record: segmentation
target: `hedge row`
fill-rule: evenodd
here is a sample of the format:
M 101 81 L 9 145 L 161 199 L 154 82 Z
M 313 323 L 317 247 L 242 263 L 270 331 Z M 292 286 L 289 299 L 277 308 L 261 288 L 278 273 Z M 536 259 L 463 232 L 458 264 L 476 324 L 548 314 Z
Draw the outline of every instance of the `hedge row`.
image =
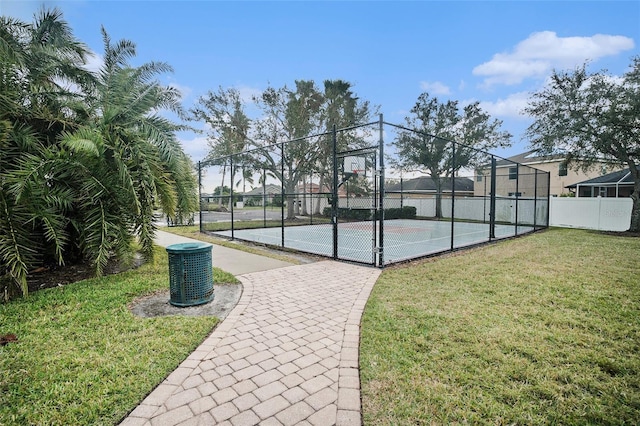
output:
M 371 211 L 367 209 L 338 208 L 338 219 L 346 219 L 362 221 L 371 220 Z M 401 208 L 393 208 L 385 209 L 384 217 L 389 220 L 394 219 L 416 219 L 416 208 L 412 206 L 406 206 Z M 323 216 L 327 217 L 331 217 L 331 207 L 326 207 L 323 211 Z M 378 215 L 376 215 L 376 219 L 378 219 Z

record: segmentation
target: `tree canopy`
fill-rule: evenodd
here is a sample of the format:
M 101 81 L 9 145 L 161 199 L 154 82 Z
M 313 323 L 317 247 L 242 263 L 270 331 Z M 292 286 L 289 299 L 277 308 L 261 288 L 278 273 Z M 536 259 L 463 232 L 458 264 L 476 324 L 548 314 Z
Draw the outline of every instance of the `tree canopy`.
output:
M 442 179 L 449 177 L 453 178 L 460 169 L 478 166 L 486 160 L 486 151 L 490 149 L 509 146 L 511 142 L 511 134 L 501 130 L 502 122 L 492 118 L 475 102 L 460 108 L 459 102 L 454 100 L 441 101 L 425 92 L 421 94 L 405 120 L 408 128 L 399 132 L 394 142 L 396 148 L 397 158 L 392 163 L 401 170 L 425 173 L 432 178 L 436 186 L 436 217 L 442 217 L 441 203 Z
M 188 214 L 196 208 L 196 182 L 191 163 L 175 137 L 175 131 L 183 128 L 158 115 L 161 109 L 180 111 L 180 96 L 174 89 L 161 85 L 156 79 L 157 75 L 172 70 L 166 63 L 152 62 L 134 68 L 128 61 L 136 55 L 135 44 L 125 39 L 114 44 L 103 28 L 104 62 L 97 74 L 84 68 L 91 51 L 76 38 L 59 11 L 42 9 L 30 23 L 0 16 L 0 211 L 0 286 L 7 294 L 14 283 L 25 295 L 28 288 L 26 282 L 28 271 L 42 265 L 63 264 L 82 259 L 92 261 L 99 276 L 110 259 L 130 260 L 135 250 L 134 241 L 137 236 L 144 255 L 149 258 L 153 252 L 154 220 L 153 209 L 160 206 L 169 216 Z
M 369 103 L 359 100 L 352 91 L 352 85 L 342 80 L 326 80 L 322 91 L 312 80 L 295 80 L 295 89 L 284 86 L 280 88 L 268 87 L 258 96 L 254 96 L 252 100 L 260 115 L 250 119 L 245 113 L 246 105 L 238 91 L 232 88 L 210 92 L 198 100 L 198 104 L 191 111 L 193 119 L 206 122 L 210 127 L 208 138 L 211 149 L 206 160 L 209 164 L 223 166 L 223 185 L 227 166 L 233 161 L 235 165 L 242 164 L 244 171 L 263 171 L 280 182 L 284 187 L 288 198 L 292 201 L 299 185 L 312 173 L 320 175 L 320 186 L 324 187 L 331 180 L 326 178 L 331 162 L 331 137 L 322 134 L 331 130 L 334 124 L 339 128 L 364 122 L 370 117 Z M 296 214 L 293 201 L 287 204 L 287 218 L 294 219 Z M 346 144 L 357 139 L 352 133 L 346 131 L 342 143 Z M 235 166 L 231 172 L 233 178 L 236 170 Z
M 526 132 L 526 136 L 530 139 L 532 147 L 542 154 L 560 153 L 566 156 L 567 162 L 572 167 L 588 169 L 596 163 L 606 161 L 624 168 L 628 168 L 634 180 L 634 187 L 631 197 L 633 201 L 630 230 L 636 232 L 640 232 L 640 57 L 634 57 L 632 61 L 630 70 L 621 77 L 614 77 L 603 71 L 588 73 L 586 63 L 572 71 L 554 71 L 547 86 L 533 95 L 525 111 L 535 119 Z

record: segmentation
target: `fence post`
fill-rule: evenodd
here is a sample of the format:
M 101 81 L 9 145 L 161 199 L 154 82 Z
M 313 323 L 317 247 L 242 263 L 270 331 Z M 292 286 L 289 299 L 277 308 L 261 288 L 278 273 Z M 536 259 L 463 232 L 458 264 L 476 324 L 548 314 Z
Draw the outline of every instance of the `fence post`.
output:
M 378 267 L 384 267 L 384 224 L 385 216 L 384 212 L 385 176 L 384 148 L 383 127 L 383 114 L 380 114 L 379 119 L 379 175 L 379 218 L 379 237 L 378 250 L 379 254 L 378 261 Z
M 551 173 L 549 172 L 545 172 L 547 175 L 547 189 L 546 194 L 547 204 L 546 221 L 546 225 L 547 229 L 549 227 L 550 215 L 550 191 Z
M 538 169 L 534 169 L 534 209 L 533 216 L 534 214 L 533 223 L 534 231 L 536 230 L 537 226 L 537 209 L 538 187 Z
M 285 192 L 285 187 L 284 180 L 285 182 L 284 169 L 284 142 L 282 142 L 280 146 L 281 148 L 281 247 L 285 248 L 285 234 L 284 216 Z
M 231 221 L 231 229 L 232 239 L 236 238 L 234 234 L 235 232 L 234 209 L 234 192 L 233 188 L 234 174 L 234 167 L 233 154 L 228 158 L 230 158 L 230 197 Z M 222 193 L 222 188 L 221 191 Z
M 519 220 L 518 216 L 519 198 L 519 181 L 520 169 L 519 171 L 520 164 L 516 162 L 516 179 L 515 200 L 515 234 L 517 237 L 518 233 L 518 226 Z
M 451 184 L 452 188 L 451 191 L 451 233 L 450 242 L 452 252 L 454 249 L 455 243 L 454 239 L 455 231 L 455 185 L 456 155 L 456 150 L 455 141 L 452 141 L 452 157 Z
M 486 207 L 487 187 L 487 185 L 486 176 L 483 176 L 483 187 L 484 185 L 483 194 L 483 223 L 486 223 L 486 214 L 487 216 Z M 485 171 L 478 171 L 479 176 L 481 172 L 483 175 Z M 477 181 L 477 176 L 476 179 Z
M 596 228 L 597 230 L 601 230 L 601 225 L 602 207 L 602 203 L 603 197 L 599 195 L 599 196 L 595 198 L 598 200 L 598 207 L 597 212 L 598 210 L 597 224 Z
M 490 197 L 490 232 L 489 239 L 495 239 L 495 230 L 496 208 L 496 178 L 497 180 L 496 171 L 496 161 L 494 155 L 491 158 L 491 174 Z
M 337 138 L 336 125 L 333 123 L 332 132 L 332 166 L 333 166 L 332 202 L 333 246 L 333 259 L 338 259 L 338 224 L 337 220 L 338 208 L 338 175 L 337 152 Z
M 201 232 L 203 231 L 202 224 L 202 184 L 201 163 L 202 162 L 198 161 L 198 195 L 199 217 L 199 231 Z
M 263 214 L 263 227 L 266 228 L 267 226 L 266 221 L 267 223 L 267 217 L 266 219 L 267 212 L 267 208 L 266 204 L 267 204 L 266 183 L 266 170 L 267 169 L 263 168 L 263 192 L 262 196 Z

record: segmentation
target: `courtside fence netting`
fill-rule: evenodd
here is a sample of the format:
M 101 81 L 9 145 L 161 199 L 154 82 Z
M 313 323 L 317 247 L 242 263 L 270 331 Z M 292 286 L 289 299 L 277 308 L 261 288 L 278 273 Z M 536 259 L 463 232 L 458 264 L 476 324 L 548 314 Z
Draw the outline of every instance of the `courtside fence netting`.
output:
M 258 147 L 218 158 L 208 158 L 198 163 L 200 211 L 196 217 L 201 231 L 224 237 L 382 267 L 386 265 L 532 232 L 549 227 L 549 173 L 472 148 L 461 143 L 385 122 L 381 116 L 379 121 L 330 131 L 292 140 L 272 140 Z

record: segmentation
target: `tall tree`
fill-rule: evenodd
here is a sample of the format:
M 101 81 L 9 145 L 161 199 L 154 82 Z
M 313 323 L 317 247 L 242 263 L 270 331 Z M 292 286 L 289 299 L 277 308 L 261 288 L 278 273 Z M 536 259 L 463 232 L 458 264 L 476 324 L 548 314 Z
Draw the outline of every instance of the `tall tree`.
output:
M 458 102 L 450 100 L 443 102 L 425 92 L 420 95 L 416 103 L 410 111 L 411 115 L 406 118 L 406 124 L 411 130 L 404 130 L 399 132 L 394 143 L 397 150 L 397 158 L 393 161 L 394 165 L 406 171 L 419 172 L 429 175 L 433 179 L 436 189 L 436 217 L 442 217 L 442 190 L 443 184 L 447 178 L 454 184 L 457 172 L 462 169 L 476 166 L 486 158 L 480 152 L 499 147 L 510 146 L 511 134 L 500 129 L 502 122 L 492 118 L 481 109 L 478 102 L 470 104 L 460 110 Z
M 324 104 L 322 110 L 322 130 L 327 133 L 331 132 L 334 125 L 338 130 L 371 121 L 372 109 L 369 102 L 361 100 L 353 91 L 352 83 L 337 78 L 336 80 L 324 80 Z M 320 177 L 320 189 L 326 187 L 333 192 L 331 175 L 332 165 L 332 135 L 327 135 L 320 140 L 318 145 L 319 153 L 316 169 Z M 365 143 L 365 136 L 366 128 L 359 131 L 347 131 L 342 134 L 338 142 L 338 151 L 363 147 Z M 315 208 L 315 213 L 319 215 L 321 204 L 319 198 Z
M 127 60 L 135 55 L 135 45 L 127 40 L 113 45 L 104 31 L 105 63 L 97 76 L 83 69 L 89 51 L 72 34 L 59 11 L 42 10 L 31 24 L 0 17 L 0 162 L 0 281 L 16 283 L 25 295 L 27 271 L 40 264 L 54 262 L 61 264 L 81 258 L 94 262 L 98 276 L 112 257 L 130 258 L 133 252 L 133 239 L 137 236 L 147 257 L 151 256 L 154 227 L 153 209 L 157 202 L 170 216 L 192 212 L 196 206 L 195 179 L 191 164 L 178 143 L 174 132 L 182 127 L 157 115 L 163 107 L 179 112 L 179 94 L 174 90 L 160 85 L 153 77 L 171 69 L 164 63 L 150 63 L 137 67 L 130 67 Z
M 71 149 L 94 152 L 98 161 L 87 178 L 93 180 L 109 179 L 110 186 L 103 185 L 104 189 L 93 195 L 93 199 L 105 202 L 86 206 L 86 214 L 93 216 L 103 215 L 103 210 L 115 213 L 109 224 L 113 234 L 104 231 L 109 228 L 105 223 L 88 220 L 84 232 L 90 234 L 85 250 L 96 260 L 97 273 L 101 272 L 112 251 L 123 256 L 131 253 L 131 238 L 135 234 L 140 241 L 144 255 L 150 259 L 153 253 L 154 221 L 154 208 L 157 204 L 169 217 L 178 220 L 194 211 L 196 204 L 196 186 L 192 163 L 184 153 L 174 133 L 185 128 L 162 117 L 158 112 L 165 109 L 182 115 L 181 95 L 175 88 L 161 85 L 156 79 L 159 74 L 173 71 L 168 64 L 161 62 L 149 62 L 137 67 L 131 66 L 128 61 L 136 55 L 136 45 L 127 39 L 113 43 L 103 28 L 104 63 L 99 72 L 95 94 L 89 101 L 92 111 L 92 121 L 64 139 Z
M 281 181 L 286 194 L 287 204 L 287 219 L 292 220 L 296 218 L 296 209 L 294 205 L 298 185 L 306 174 L 310 172 L 318 157 L 317 138 L 308 138 L 319 132 L 320 114 L 323 101 L 322 95 L 316 87 L 313 81 L 300 80 L 295 82 L 296 86 L 295 91 L 289 89 L 285 86 L 280 89 L 269 88 L 263 92 L 257 104 L 264 114 L 263 118 L 257 122 L 256 131 L 256 138 L 271 146 L 280 143 L 280 147 L 277 153 L 267 150 L 261 150 L 262 163 L 267 171 Z
M 207 137 L 210 150 L 206 159 L 213 165 L 222 166 L 222 186 L 224 186 L 227 168 L 231 166 L 231 155 L 240 153 L 250 147 L 254 143 L 250 137 L 251 121 L 246 114 L 245 105 L 238 90 L 234 88 L 224 89 L 220 87 L 216 92 L 209 91 L 205 96 L 199 98 L 197 104 L 190 111 L 192 120 L 204 121 L 208 126 Z M 234 156 L 235 165 L 243 163 L 242 169 L 243 179 L 250 177 L 254 164 L 247 156 Z M 233 166 L 230 171 L 232 187 L 238 168 Z M 219 198 L 220 205 L 223 198 Z
M 56 142 L 62 131 L 73 131 L 86 116 L 86 108 L 80 95 L 66 89 L 67 84 L 86 88 L 95 81 L 93 76 L 82 68 L 89 53 L 87 47 L 77 40 L 58 9 L 49 10 L 41 9 L 30 23 L 2 16 L 0 20 L 0 288 L 9 289 L 14 283 L 26 296 L 27 292 L 27 272 L 35 265 L 51 259 L 61 264 L 68 253 L 70 220 L 65 213 L 73 198 L 69 190 L 54 184 L 55 176 L 47 170 L 60 154 Z
M 230 156 L 252 148 L 249 155 L 234 155 L 234 163 L 247 166 L 242 170 L 248 176 L 254 171 L 260 170 L 283 183 L 288 200 L 287 219 L 294 219 L 297 213 L 294 201 L 298 185 L 312 173 L 319 173 L 322 184 L 329 169 L 331 150 L 331 138 L 312 136 L 328 130 L 335 123 L 339 128 L 362 123 L 369 115 L 369 103 L 361 101 L 353 94 L 350 83 L 339 80 L 327 80 L 324 84 L 324 92 L 320 91 L 313 81 L 297 80 L 293 90 L 286 86 L 279 88 L 269 87 L 253 100 L 261 115 L 252 121 L 245 113 L 245 105 L 236 89 L 220 89 L 200 99 L 197 106 L 191 110 L 192 119 L 205 121 L 209 126 L 208 137 L 211 149 L 207 159 L 223 167 L 223 183 Z M 349 132 L 342 139 L 344 144 L 363 141 L 355 132 Z
M 595 164 L 604 160 L 629 169 L 634 180 L 634 186 L 631 196 L 633 204 L 629 231 L 640 232 L 640 57 L 632 58 L 631 69 L 620 78 L 613 78 L 605 70 L 589 74 L 586 63 L 572 71 L 554 71 L 547 86 L 533 95 L 525 112 L 535 119 L 534 123 L 527 129 L 526 134 L 530 139 L 532 147 L 542 154 L 561 153 L 566 155 L 567 162 L 571 167 L 588 169 Z

